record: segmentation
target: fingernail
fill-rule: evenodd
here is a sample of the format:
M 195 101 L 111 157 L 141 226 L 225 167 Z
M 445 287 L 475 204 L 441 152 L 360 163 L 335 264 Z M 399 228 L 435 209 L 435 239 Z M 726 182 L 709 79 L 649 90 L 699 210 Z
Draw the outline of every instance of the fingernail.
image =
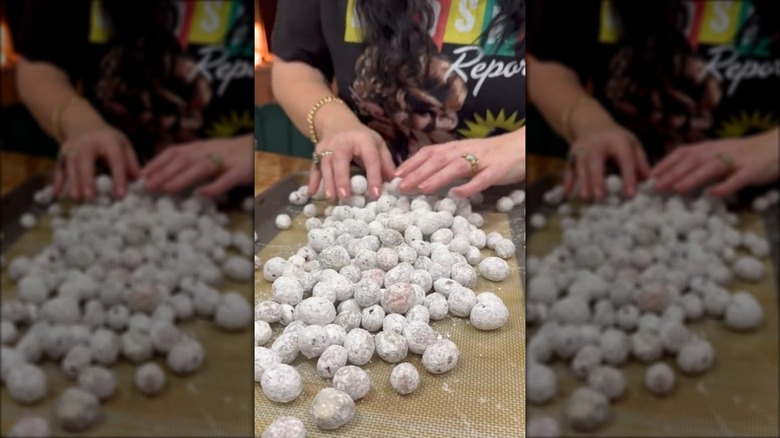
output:
M 326 190 L 325 193 L 326 198 L 331 199 L 333 196 L 330 190 Z
M 347 194 L 346 195 L 346 190 L 344 188 L 340 188 L 339 191 L 339 197 L 343 199 L 344 198 L 346 198 Z

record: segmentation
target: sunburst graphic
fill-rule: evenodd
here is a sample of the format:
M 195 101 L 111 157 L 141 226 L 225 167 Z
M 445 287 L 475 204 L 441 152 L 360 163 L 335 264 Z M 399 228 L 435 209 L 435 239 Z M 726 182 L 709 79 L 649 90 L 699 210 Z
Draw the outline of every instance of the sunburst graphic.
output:
M 742 137 L 748 135 L 764 132 L 776 126 L 779 120 L 771 113 L 766 113 L 762 115 L 760 111 L 756 110 L 749 114 L 748 112 L 742 111 L 737 115 L 733 115 L 726 120 L 723 120 L 719 128 L 714 132 L 717 136 L 722 138 L 733 137 Z
M 486 118 L 478 114 L 474 114 L 474 120 L 464 120 L 467 129 L 458 129 L 458 133 L 465 138 L 484 138 L 497 133 L 513 132 L 521 128 L 525 122 L 525 118 L 518 119 L 518 112 L 514 112 L 507 118 L 503 109 L 495 117 L 491 110 L 487 111 Z
M 208 137 L 215 137 L 219 138 L 224 137 L 231 137 L 236 135 L 241 132 L 253 131 L 254 127 L 254 123 L 253 119 L 248 111 L 245 111 L 240 114 L 235 111 L 231 111 L 228 115 L 222 115 L 217 119 L 212 121 L 211 126 L 204 131 Z

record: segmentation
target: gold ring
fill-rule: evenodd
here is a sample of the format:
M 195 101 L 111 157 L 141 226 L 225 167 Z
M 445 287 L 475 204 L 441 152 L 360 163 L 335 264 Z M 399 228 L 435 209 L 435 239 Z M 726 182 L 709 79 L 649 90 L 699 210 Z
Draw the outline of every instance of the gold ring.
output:
M 224 170 L 225 166 L 224 158 L 218 153 L 217 152 L 213 152 L 208 154 L 208 156 L 209 160 L 213 162 L 217 168 L 218 171 L 221 172 Z
M 723 163 L 726 168 L 727 175 L 733 173 L 735 169 L 735 165 L 732 156 L 727 153 L 723 152 L 717 154 L 716 157 Z
M 472 175 L 476 175 L 479 171 L 479 160 L 474 154 L 470 153 L 464 153 L 461 157 L 468 161 L 470 165 L 472 173 Z
M 333 154 L 333 151 L 327 150 L 325 150 L 320 153 L 316 152 L 314 152 L 312 156 L 314 165 L 317 166 L 321 163 L 322 158 Z

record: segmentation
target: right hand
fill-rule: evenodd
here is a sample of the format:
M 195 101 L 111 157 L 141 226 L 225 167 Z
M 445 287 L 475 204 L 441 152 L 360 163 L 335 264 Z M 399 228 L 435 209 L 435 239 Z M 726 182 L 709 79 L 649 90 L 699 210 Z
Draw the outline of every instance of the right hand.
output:
M 616 161 L 623 178 L 623 192 L 626 197 L 632 197 L 636 192 L 637 181 L 647 178 L 650 171 L 646 155 L 639 141 L 633 133 L 616 124 L 580 133 L 571 145 L 569 161 L 565 174 L 564 185 L 564 194 L 569 195 L 573 190 L 578 189 L 580 197 L 586 200 L 599 200 L 603 198 L 605 193 L 605 162 L 610 159 Z
M 128 181 L 136 178 L 139 173 L 138 161 L 130 142 L 124 134 L 107 124 L 102 124 L 74 132 L 69 132 L 67 137 L 60 149 L 60 162 L 55 173 L 54 190 L 55 196 L 60 194 L 67 185 L 68 194 L 74 201 L 91 200 L 95 195 L 95 164 L 98 159 L 105 160 L 110 168 L 113 180 L 113 193 L 115 197 L 122 197 L 126 194 Z
M 339 127 L 332 127 L 323 133 L 321 140 L 315 147 L 316 152 L 330 151 L 334 153 L 322 157 L 319 166 L 312 165 L 311 174 L 308 189 L 309 196 L 313 196 L 319 189 L 321 182 L 324 186 L 324 192 L 327 199 L 332 200 L 336 197 L 343 199 L 351 195 L 350 172 L 350 163 L 354 159 L 365 169 L 368 183 L 367 196 L 378 198 L 381 193 L 382 182 L 393 178 L 395 167 L 390 153 L 382 137 L 375 131 L 357 121 L 348 123 Z

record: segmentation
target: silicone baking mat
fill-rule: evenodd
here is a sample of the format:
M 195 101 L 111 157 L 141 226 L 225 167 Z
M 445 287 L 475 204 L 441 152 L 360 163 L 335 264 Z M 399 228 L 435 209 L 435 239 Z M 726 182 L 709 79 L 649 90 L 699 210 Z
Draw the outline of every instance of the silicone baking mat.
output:
M 103 418 L 98 424 L 79 435 L 90 436 L 251 436 L 253 432 L 253 387 L 252 354 L 253 336 L 251 328 L 237 333 L 229 333 L 219 330 L 213 321 L 196 318 L 178 325 L 186 333 L 191 334 L 203 344 L 206 355 L 204 366 L 192 376 L 179 377 L 168 372 L 163 356 L 155 356 L 155 361 L 166 371 L 167 383 L 161 394 L 150 398 L 144 396 L 134 387 L 133 376 L 137 366 L 122 360 L 110 367 L 117 379 L 116 393 L 103 403 Z M 30 204 L 32 193 L 43 186 L 47 179 L 41 176 L 32 179 L 3 198 L 3 252 L 6 263 L 21 255 L 34 256 L 51 241 L 50 217 L 39 207 Z M 49 394 L 35 406 L 18 405 L 8 394 L 7 388 L 3 385 L 1 398 L 2 436 L 14 425 L 25 414 L 41 415 L 50 422 L 53 436 L 72 435 L 66 433 L 56 424 L 53 413 L 58 396 L 74 383 L 65 378 L 57 363 L 47 359 L 41 366 L 48 378 Z M 233 208 L 229 213 L 232 231 L 251 232 L 251 215 Z M 18 216 L 26 211 L 33 211 L 40 215 L 37 227 L 25 232 L 18 225 Z M 2 300 L 16 297 L 16 286 L 2 269 Z M 237 283 L 225 280 L 221 289 L 241 292 L 251 301 L 251 284 Z
M 502 297 L 510 311 L 509 321 L 503 328 L 492 332 L 484 332 L 471 327 L 466 319 L 449 317 L 432 323 L 434 330 L 457 344 L 461 353 L 456 369 L 442 375 L 432 375 L 423 369 L 419 356 L 410 353 L 406 360 L 420 371 L 421 381 L 419 388 L 410 395 L 400 396 L 390 387 L 389 376 L 394 365 L 385 362 L 376 355 L 363 369 L 369 374 L 372 386 L 367 396 L 356 402 L 356 416 L 350 423 L 335 431 L 320 430 L 310 419 L 308 411 L 314 396 L 322 389 L 329 386 L 330 381 L 316 375 L 316 360 L 307 360 L 301 356 L 292 363 L 304 380 L 304 394 L 289 404 L 273 403 L 265 397 L 259 384 L 255 384 L 255 431 L 258 436 L 275 417 L 283 415 L 296 416 L 304 422 L 308 436 L 381 437 L 427 438 L 432 437 L 523 437 L 524 419 L 524 310 L 521 274 L 517 257 L 510 259 L 511 275 L 504 283 L 494 283 L 480 278 L 475 293 L 490 291 Z M 303 173 L 290 176 L 259 196 L 256 205 L 256 228 L 260 237 L 259 254 L 263 261 L 275 256 L 288 257 L 306 243 L 305 216 L 300 214 L 301 208 L 288 205 L 287 195 L 305 182 L 308 175 Z M 509 215 L 491 211 L 498 195 L 512 189 L 506 188 L 485 195 L 485 232 L 496 231 L 514 239 L 519 253 L 524 252 L 522 209 L 516 209 Z M 255 300 L 269 300 L 272 285 L 256 274 L 255 285 Z M 276 214 L 286 212 L 293 218 L 293 228 L 280 234 L 273 225 Z M 284 328 L 274 323 L 274 340 Z M 492 255 L 492 250 L 484 249 L 483 256 Z
M 763 306 L 765 313 L 764 322 L 755 332 L 739 333 L 729 330 L 722 321 L 709 318 L 690 324 L 689 327 L 712 343 L 716 356 L 714 367 L 704 375 L 691 377 L 682 374 L 678 371 L 673 357 L 665 356 L 664 360 L 676 371 L 677 387 L 668 397 L 656 398 L 643 387 L 643 377 L 646 366 L 632 359 L 620 369 L 625 372 L 628 392 L 612 404 L 612 421 L 590 434 L 577 433 L 566 424 L 563 414 L 563 407 L 570 394 L 584 383 L 575 378 L 567 362 L 557 360 L 551 365 L 558 378 L 558 394 L 551 402 L 542 406 L 528 405 L 529 418 L 535 415 L 550 415 L 560 422 L 562 436 L 698 436 L 780 436 L 778 424 L 779 375 L 778 366 L 779 350 L 778 330 L 777 243 L 778 210 L 776 206 L 764 215 L 757 215 L 742 205 L 736 207 L 739 214 L 741 231 L 751 230 L 760 235 L 769 237 L 773 250 L 773 256 L 765 261 L 766 275 L 762 283 L 754 284 L 735 281 L 731 291 L 745 290 L 753 294 Z M 558 179 L 551 176 L 529 188 L 527 208 L 529 216 L 538 211 L 544 211 L 549 220 L 545 228 L 528 231 L 527 256 L 543 256 L 561 242 L 560 216 L 541 202 L 542 193 L 553 186 Z M 528 330 L 528 340 L 533 336 L 534 330 Z

